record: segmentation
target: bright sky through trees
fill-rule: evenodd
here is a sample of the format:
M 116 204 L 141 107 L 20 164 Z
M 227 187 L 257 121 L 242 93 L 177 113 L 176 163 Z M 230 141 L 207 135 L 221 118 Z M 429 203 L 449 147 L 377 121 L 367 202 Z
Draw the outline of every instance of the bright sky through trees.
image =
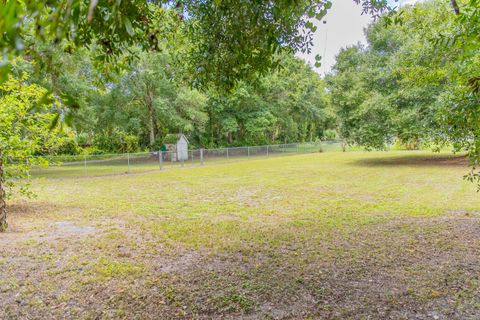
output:
M 306 54 L 298 53 L 297 56 L 305 60 L 313 66 L 315 63 L 315 56 L 318 54 L 322 56 L 322 66 L 314 69 L 322 75 L 330 71 L 335 62 L 335 57 L 341 48 L 357 44 L 359 42 L 365 44 L 364 28 L 372 21 L 372 17 L 368 15 L 362 14 L 361 6 L 357 5 L 352 0 L 335 0 L 331 9 L 325 19 L 326 23 L 315 21 L 314 23 L 318 28 L 314 36 L 314 45 L 310 54 Z M 412 4 L 420 0 L 401 0 L 397 2 L 390 0 L 390 5 L 397 6 L 403 6 L 407 4 Z

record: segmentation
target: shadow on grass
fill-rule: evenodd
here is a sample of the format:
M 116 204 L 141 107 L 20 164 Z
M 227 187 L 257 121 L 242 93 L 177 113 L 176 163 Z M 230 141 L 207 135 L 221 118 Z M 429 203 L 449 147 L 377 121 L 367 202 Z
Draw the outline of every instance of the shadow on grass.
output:
M 353 165 L 365 167 L 388 167 L 401 166 L 438 167 L 468 167 L 469 163 L 467 156 L 463 155 L 440 155 L 409 155 L 393 157 L 369 158 L 356 160 L 352 162 Z
M 55 202 L 33 200 L 21 199 L 16 200 L 8 203 L 7 206 L 7 210 L 10 217 L 38 217 L 40 216 L 45 217 L 52 213 L 60 212 L 65 213 L 70 213 L 74 214 L 81 210 L 77 207 L 72 205 L 53 203 Z

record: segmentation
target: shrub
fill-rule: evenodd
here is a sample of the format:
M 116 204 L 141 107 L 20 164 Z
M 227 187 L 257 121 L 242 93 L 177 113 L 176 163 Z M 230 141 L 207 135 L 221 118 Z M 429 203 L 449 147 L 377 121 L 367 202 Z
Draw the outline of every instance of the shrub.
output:
M 76 138 L 77 144 L 81 147 L 88 147 L 91 143 L 91 138 L 88 133 L 84 132 L 80 133 L 76 136 Z
M 76 141 L 73 139 L 68 139 L 62 144 L 56 148 L 55 153 L 59 155 L 76 155 L 80 153 L 81 153 L 81 149 L 78 145 Z
M 114 130 L 110 133 L 106 133 L 97 134 L 94 138 L 94 147 L 104 152 L 117 153 L 134 152 L 140 149 L 139 145 L 139 141 L 137 136 L 129 134 L 119 130 Z
M 324 133 L 324 140 L 334 140 L 338 139 L 338 135 L 336 130 L 332 129 L 327 129 Z

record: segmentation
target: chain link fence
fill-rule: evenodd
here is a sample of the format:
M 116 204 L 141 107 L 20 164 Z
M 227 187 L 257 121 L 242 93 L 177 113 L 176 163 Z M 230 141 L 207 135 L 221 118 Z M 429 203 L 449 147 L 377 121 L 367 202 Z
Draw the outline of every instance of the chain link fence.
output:
M 175 161 L 179 158 L 174 152 L 168 151 L 145 152 L 117 154 L 49 156 L 42 157 L 49 165 L 34 165 L 30 173 L 32 177 L 45 177 L 49 178 L 62 177 L 88 177 L 163 170 L 175 168 L 199 166 L 238 160 L 258 159 L 262 158 L 311 153 L 335 151 L 342 151 L 341 141 L 323 141 L 321 142 L 297 143 L 257 146 L 220 148 L 216 149 L 196 149 L 188 151 L 188 157 L 179 161 Z

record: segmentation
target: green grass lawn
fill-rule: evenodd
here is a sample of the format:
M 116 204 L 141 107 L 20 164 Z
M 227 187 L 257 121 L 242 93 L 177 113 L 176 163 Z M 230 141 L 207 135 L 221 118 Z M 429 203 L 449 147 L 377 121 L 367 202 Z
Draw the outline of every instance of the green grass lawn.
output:
M 60 174 L 32 183 L 38 197 L 30 200 L 14 199 L 10 201 L 10 230 L 0 236 L 0 318 L 74 318 L 97 319 L 107 318 L 170 319 L 175 318 L 320 319 L 480 319 L 480 199 L 475 186 L 461 179 L 469 171 L 463 158 L 420 152 L 327 152 L 295 156 L 264 158 L 196 167 L 127 175 L 75 178 Z

